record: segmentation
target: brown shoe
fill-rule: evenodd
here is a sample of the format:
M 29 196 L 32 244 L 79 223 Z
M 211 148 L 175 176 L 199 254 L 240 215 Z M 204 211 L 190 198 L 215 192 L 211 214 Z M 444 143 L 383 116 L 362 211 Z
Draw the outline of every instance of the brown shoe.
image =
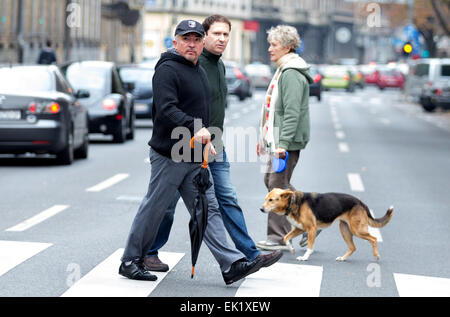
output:
M 263 263 L 262 267 L 267 267 L 277 262 L 283 255 L 283 253 L 279 250 L 266 254 L 261 254 L 257 256 L 262 259 Z
M 169 266 L 161 261 L 156 254 L 153 256 L 145 257 L 143 263 L 144 261 L 145 268 L 150 271 L 162 272 L 166 272 L 169 270 Z

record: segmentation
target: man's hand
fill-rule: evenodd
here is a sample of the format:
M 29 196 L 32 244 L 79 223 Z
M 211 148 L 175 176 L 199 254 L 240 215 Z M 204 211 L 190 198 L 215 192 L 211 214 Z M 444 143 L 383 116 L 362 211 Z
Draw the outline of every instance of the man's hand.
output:
M 211 140 L 211 135 L 209 131 L 205 128 L 203 128 L 198 131 L 198 132 L 194 134 L 194 139 L 195 141 L 200 143 L 205 144 L 209 143 Z

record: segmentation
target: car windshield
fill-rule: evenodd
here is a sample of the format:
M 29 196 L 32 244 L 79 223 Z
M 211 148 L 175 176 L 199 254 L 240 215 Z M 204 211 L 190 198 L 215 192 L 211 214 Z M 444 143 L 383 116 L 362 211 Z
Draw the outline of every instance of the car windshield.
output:
M 325 68 L 325 75 L 330 76 L 344 76 L 348 74 L 346 68 L 336 67 Z
M 380 75 L 387 76 L 393 76 L 398 77 L 396 76 L 401 76 L 401 73 L 399 71 L 393 70 L 382 70 L 384 71 L 380 71 Z
M 153 76 L 154 74 L 154 70 L 152 69 L 137 68 L 127 67 L 121 67 L 119 73 L 120 71 L 120 76 L 123 82 L 128 82 L 135 83 L 138 85 L 151 85 Z
M 34 91 L 50 91 L 54 90 L 54 81 L 51 73 L 48 69 L 41 67 L 7 67 L 3 68 L 0 68 L 0 89 L 3 91 L 13 92 Z
M 67 70 L 66 76 L 70 84 L 77 90 L 81 89 L 89 91 L 91 95 L 99 93 L 103 94 L 106 90 L 107 86 L 107 75 L 108 70 L 104 68 L 98 67 L 88 66 L 84 66 L 78 63 L 76 63 L 69 66 Z

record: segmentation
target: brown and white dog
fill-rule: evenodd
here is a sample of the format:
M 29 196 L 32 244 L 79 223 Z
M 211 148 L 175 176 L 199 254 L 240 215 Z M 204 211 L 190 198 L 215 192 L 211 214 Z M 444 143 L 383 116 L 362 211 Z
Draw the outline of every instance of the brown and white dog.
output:
M 368 208 L 362 201 L 355 197 L 347 194 L 339 193 L 304 193 L 300 191 L 292 191 L 275 188 L 267 194 L 264 204 L 260 210 L 266 213 L 273 212 L 280 215 L 285 215 L 290 223 L 293 225 L 293 229 L 284 237 L 284 243 L 290 247 L 292 253 L 295 253 L 290 240 L 302 233 L 308 232 L 308 245 L 306 253 L 302 256 L 297 258 L 297 260 L 306 261 L 313 252 L 313 247 L 316 235 L 316 230 L 328 227 L 337 219 L 339 219 L 340 230 L 344 239 L 348 246 L 348 250 L 346 254 L 335 259 L 338 261 L 345 261 L 356 249 L 353 240 L 353 235 L 369 241 L 372 245 L 373 249 L 373 254 L 378 261 L 379 255 L 377 247 L 377 239 L 368 233 L 368 226 L 379 228 L 383 227 L 389 222 L 393 215 L 393 207 L 390 207 L 382 218 L 376 219 L 373 218 Z

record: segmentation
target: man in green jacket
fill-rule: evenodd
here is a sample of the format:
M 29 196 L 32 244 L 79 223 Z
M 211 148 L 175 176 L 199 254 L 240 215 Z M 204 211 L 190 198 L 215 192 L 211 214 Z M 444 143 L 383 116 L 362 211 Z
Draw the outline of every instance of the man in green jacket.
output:
M 242 252 L 250 262 L 258 257 L 262 258 L 262 267 L 270 266 L 279 260 L 282 256 L 282 252 L 276 251 L 266 254 L 261 254 L 254 242 L 248 234 L 243 212 L 238 203 L 235 189 L 231 181 L 230 167 L 222 141 L 220 133 L 215 135 L 218 139 L 213 141 L 217 152 L 216 159 L 208 164 L 213 178 L 216 196 L 225 227 L 238 250 Z M 223 130 L 225 111 L 227 100 L 227 89 L 225 77 L 225 67 L 221 57 L 229 41 L 231 27 L 231 23 L 226 17 L 219 15 L 213 15 L 205 19 L 202 25 L 206 33 L 205 46 L 199 58 L 200 65 L 206 72 L 211 89 L 210 128 Z M 160 248 L 167 242 L 172 224 L 176 205 L 180 195 L 177 193 L 167 211 L 161 224 L 155 241 L 144 262 L 147 269 L 153 271 L 167 271 L 170 267 L 160 261 L 157 255 Z

